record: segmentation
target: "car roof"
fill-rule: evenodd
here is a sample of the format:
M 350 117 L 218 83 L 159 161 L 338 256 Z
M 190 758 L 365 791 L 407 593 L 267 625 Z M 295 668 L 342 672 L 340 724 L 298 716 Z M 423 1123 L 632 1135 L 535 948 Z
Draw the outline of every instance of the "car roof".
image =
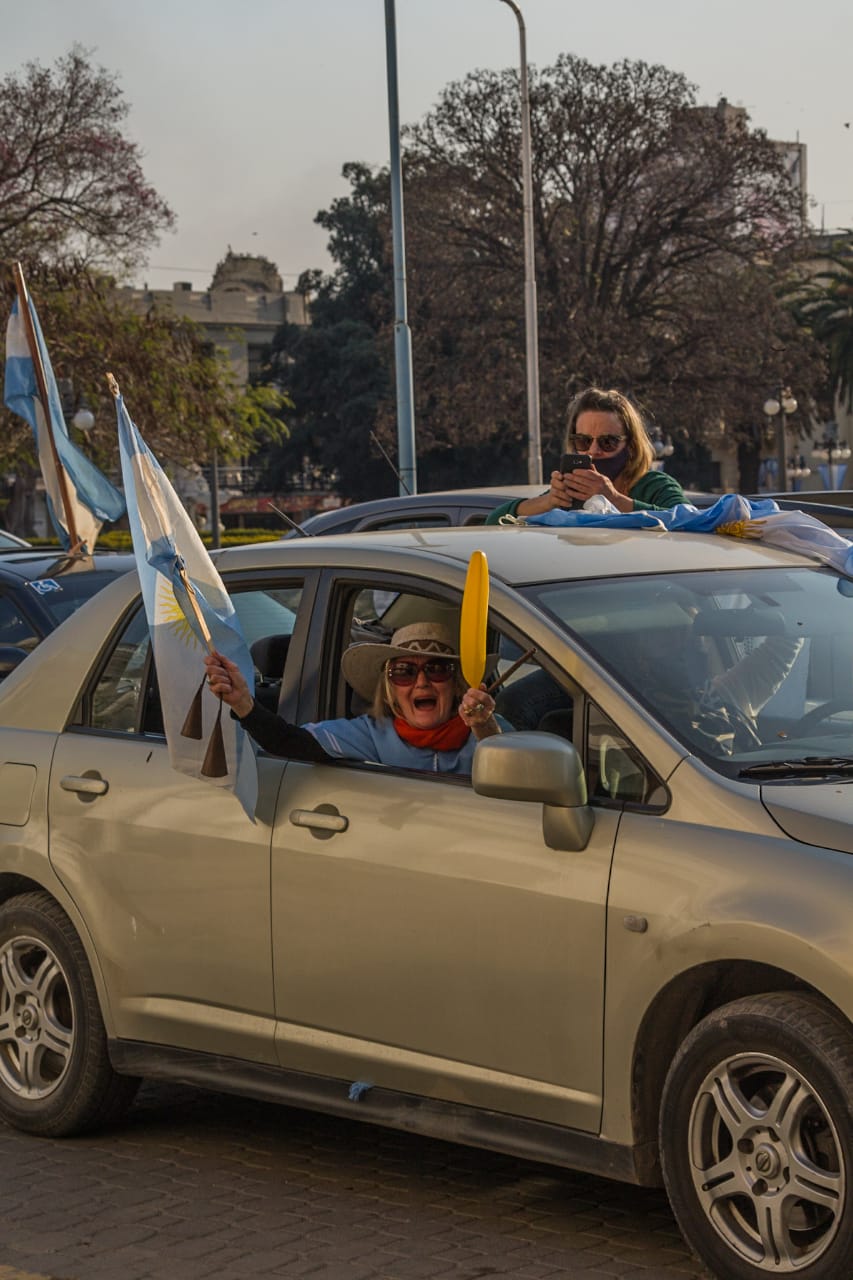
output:
M 225 549 L 216 560 L 219 570 L 336 564 L 375 568 L 390 567 L 396 558 L 402 571 L 405 559 L 415 553 L 466 566 L 474 550 L 486 551 L 491 573 L 512 585 L 567 579 L 759 566 L 783 563 L 815 563 L 805 558 L 781 551 L 756 541 L 692 533 L 673 533 L 663 530 L 618 530 L 610 528 L 553 528 L 529 525 L 512 527 L 472 526 L 331 535 L 318 539 L 298 539 Z
M 135 559 L 131 553 L 105 552 L 79 559 L 71 559 L 58 549 L 48 551 L 35 549 L 5 552 L 0 559 L 0 575 L 5 580 L 17 579 L 34 580 L 61 576 L 68 573 L 106 571 L 118 574 L 126 572 L 135 565 Z

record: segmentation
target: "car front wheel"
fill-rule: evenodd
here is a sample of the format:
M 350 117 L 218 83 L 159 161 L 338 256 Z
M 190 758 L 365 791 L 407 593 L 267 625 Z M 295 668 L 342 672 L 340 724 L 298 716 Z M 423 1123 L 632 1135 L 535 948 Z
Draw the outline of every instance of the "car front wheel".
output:
M 819 999 L 803 994 L 776 993 L 738 1000 L 710 1014 L 687 1037 L 673 1061 L 665 1084 L 660 1117 L 660 1148 L 666 1188 L 680 1228 L 695 1252 L 719 1280 L 765 1280 L 769 1276 L 794 1276 L 804 1280 L 835 1280 L 849 1273 L 853 1236 L 853 1038 L 844 1017 Z
M 139 1081 L 114 1074 L 108 1058 L 105 1032 L 92 976 L 84 949 L 68 917 L 48 894 L 37 892 L 19 896 L 0 905 L 0 1116 L 14 1127 L 43 1136 L 67 1136 L 117 1119 L 131 1102 Z

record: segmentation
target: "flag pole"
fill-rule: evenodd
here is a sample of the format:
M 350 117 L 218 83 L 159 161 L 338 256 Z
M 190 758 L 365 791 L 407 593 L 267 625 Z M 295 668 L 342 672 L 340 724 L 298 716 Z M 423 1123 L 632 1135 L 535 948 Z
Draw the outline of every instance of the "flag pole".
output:
M 29 304 L 29 297 L 21 265 L 19 261 L 13 265 L 13 275 L 22 318 L 32 359 L 48 437 L 67 526 L 70 546 L 69 554 L 74 555 L 80 547 L 80 540 L 78 535 L 71 505 L 66 473 L 59 457 L 53 432 L 47 383 Z

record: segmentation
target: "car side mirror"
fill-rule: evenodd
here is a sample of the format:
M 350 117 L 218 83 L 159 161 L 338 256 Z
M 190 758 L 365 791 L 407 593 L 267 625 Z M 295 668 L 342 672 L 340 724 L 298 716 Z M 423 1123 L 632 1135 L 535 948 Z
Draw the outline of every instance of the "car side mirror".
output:
M 474 757 L 471 785 L 478 795 L 543 804 L 543 837 L 549 848 L 579 852 L 587 846 L 594 823 L 593 813 L 588 803 L 586 780 L 580 756 L 573 745 L 562 738 L 548 733 L 533 731 L 496 735 L 479 742 Z
M 4 644 L 0 644 L 0 681 L 8 675 L 28 656 L 28 652 L 16 645 Z

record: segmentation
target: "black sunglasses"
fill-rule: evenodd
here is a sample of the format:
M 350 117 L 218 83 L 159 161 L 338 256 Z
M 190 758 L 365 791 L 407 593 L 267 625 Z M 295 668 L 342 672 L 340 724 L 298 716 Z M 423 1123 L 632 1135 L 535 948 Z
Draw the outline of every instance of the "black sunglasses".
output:
M 588 452 L 594 440 L 603 453 L 614 453 L 627 438 L 627 435 L 605 434 L 596 436 L 580 433 L 571 433 L 569 438 L 574 449 L 578 452 Z
M 389 662 L 387 672 L 389 681 L 397 687 L 411 687 L 417 682 L 419 671 L 423 671 L 428 681 L 432 683 L 443 683 L 447 681 L 455 674 L 456 666 L 453 660 L 436 658 L 427 660 L 421 663 L 404 660 L 396 660 Z

